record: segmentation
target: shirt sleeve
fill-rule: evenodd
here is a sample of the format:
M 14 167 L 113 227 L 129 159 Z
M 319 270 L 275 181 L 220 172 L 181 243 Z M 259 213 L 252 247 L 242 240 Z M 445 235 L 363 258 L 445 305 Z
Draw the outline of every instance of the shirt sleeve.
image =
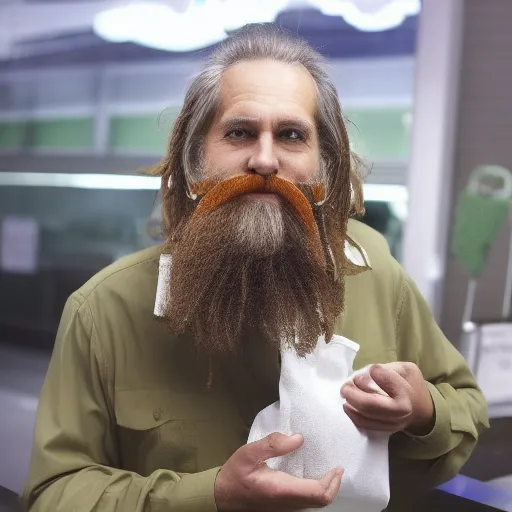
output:
M 390 439 L 391 467 L 401 468 L 401 475 L 418 473 L 410 470 L 414 468 L 423 474 L 425 484 L 437 485 L 450 479 L 458 473 L 471 454 L 481 432 L 489 426 L 485 399 L 463 357 L 445 337 L 436 322 L 428 305 L 410 278 L 404 275 L 397 310 L 396 322 L 397 350 L 398 360 L 415 362 L 422 372 L 432 397 L 435 411 L 435 424 L 430 433 L 424 436 L 416 436 L 406 432 L 397 433 Z
M 146 477 L 116 468 L 118 457 L 116 449 L 115 424 L 105 379 L 105 366 L 94 333 L 94 325 L 87 303 L 71 296 L 64 309 L 52 357 L 39 401 L 29 475 L 22 497 L 26 509 L 35 512 L 62 512 L 72 510 L 84 512 L 142 512 L 173 511 L 216 512 L 214 485 L 219 468 L 195 474 L 184 474 L 166 470 L 158 470 Z

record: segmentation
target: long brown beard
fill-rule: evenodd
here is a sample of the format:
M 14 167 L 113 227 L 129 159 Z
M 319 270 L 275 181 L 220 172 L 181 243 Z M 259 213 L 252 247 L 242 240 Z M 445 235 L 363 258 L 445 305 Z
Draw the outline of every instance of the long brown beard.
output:
M 198 353 L 211 357 L 222 352 L 235 354 L 243 350 L 242 333 L 246 328 L 262 331 L 268 341 L 275 344 L 293 346 L 301 356 L 312 351 L 321 335 L 331 338 L 333 325 L 343 306 L 343 280 L 335 281 L 327 268 L 325 254 L 311 206 L 300 190 L 288 182 L 272 177 L 270 182 L 259 176 L 249 176 L 220 183 L 204 196 L 196 210 L 184 227 L 177 243 L 168 244 L 163 251 L 173 254 L 168 307 L 165 318 L 173 332 L 191 331 Z M 249 198 L 246 193 L 271 189 L 285 200 L 277 203 Z

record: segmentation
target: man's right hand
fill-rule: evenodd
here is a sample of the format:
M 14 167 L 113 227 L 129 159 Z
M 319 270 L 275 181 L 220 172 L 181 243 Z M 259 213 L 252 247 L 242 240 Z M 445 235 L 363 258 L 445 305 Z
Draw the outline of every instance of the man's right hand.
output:
M 303 445 L 303 437 L 299 435 L 288 436 L 278 433 L 274 433 L 259 441 L 248 444 L 237 450 L 223 466 L 217 477 L 215 485 L 215 500 L 219 512 L 242 511 L 290 512 L 310 508 L 322 508 L 333 502 L 340 488 L 343 470 L 339 468 L 334 469 L 319 480 L 297 478 L 285 473 L 272 470 L 264 462 L 270 458 L 292 453 Z

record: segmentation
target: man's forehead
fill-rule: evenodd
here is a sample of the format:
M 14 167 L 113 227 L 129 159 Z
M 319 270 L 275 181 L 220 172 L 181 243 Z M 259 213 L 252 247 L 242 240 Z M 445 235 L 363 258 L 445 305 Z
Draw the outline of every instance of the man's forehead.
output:
M 220 102 L 217 119 L 225 114 L 234 115 L 243 115 L 258 117 L 266 112 L 271 112 L 286 117 L 291 117 L 299 115 L 314 119 L 316 111 L 317 92 L 315 82 L 307 70 L 301 66 L 269 60 L 242 61 L 226 70 L 221 77 Z

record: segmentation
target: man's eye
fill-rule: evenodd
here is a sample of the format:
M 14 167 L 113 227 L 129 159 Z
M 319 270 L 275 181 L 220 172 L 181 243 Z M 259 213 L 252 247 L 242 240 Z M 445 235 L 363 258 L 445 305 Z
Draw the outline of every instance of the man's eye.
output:
M 295 129 L 288 129 L 281 132 L 280 137 L 287 140 L 294 142 L 304 140 L 304 138 L 301 132 Z
M 231 131 L 225 136 L 230 139 L 237 140 L 244 139 L 248 134 L 246 130 L 240 129 L 236 129 Z

